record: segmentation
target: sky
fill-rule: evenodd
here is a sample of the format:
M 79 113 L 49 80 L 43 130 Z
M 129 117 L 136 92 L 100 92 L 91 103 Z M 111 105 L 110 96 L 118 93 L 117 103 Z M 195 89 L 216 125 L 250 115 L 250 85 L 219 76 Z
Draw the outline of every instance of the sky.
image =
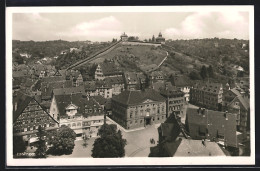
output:
M 82 41 L 88 40 L 93 41 L 110 41 L 114 38 L 119 39 L 121 34 L 124 32 L 129 36 L 137 36 L 142 40 L 152 38 L 153 34 L 157 38 L 159 31 L 167 39 L 191 39 L 212 38 L 216 37 L 221 38 L 236 39 L 249 39 L 249 12 L 230 11 L 216 12 L 147 12 L 143 13 L 137 12 L 108 12 L 96 13 L 92 12 L 84 13 L 13 13 L 12 32 L 12 39 L 26 41 L 30 40 L 39 41 L 53 40 Z

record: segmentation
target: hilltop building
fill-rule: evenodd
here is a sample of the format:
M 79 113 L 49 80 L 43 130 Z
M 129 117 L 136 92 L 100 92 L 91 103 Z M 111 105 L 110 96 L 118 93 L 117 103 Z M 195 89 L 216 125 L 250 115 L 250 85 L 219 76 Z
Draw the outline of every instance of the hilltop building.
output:
M 162 35 L 160 31 L 159 34 L 157 38 L 156 37 L 156 42 L 163 44 L 165 44 L 165 39 L 166 38 L 162 37 Z
M 126 33 L 125 35 L 125 31 L 120 37 L 121 37 L 121 41 L 125 41 L 123 42 L 128 41 L 128 37 Z
M 143 91 L 125 91 L 118 95 L 113 97 L 111 102 L 112 112 L 112 118 L 118 123 L 127 129 L 131 129 L 135 128 L 144 127 L 151 124 L 164 122 L 166 118 L 166 107 L 165 98 L 159 94 L 159 93 L 152 89 L 147 89 Z

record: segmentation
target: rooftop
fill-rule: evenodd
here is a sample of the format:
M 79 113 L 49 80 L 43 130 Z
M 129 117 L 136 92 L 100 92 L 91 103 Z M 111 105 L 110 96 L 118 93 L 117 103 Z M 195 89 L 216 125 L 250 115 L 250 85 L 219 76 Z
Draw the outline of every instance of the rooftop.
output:
M 143 102 L 148 99 L 153 100 L 151 101 L 155 101 L 164 102 L 165 101 L 164 97 L 159 94 L 159 93 L 152 89 L 147 89 L 143 91 L 124 91 L 120 94 L 112 98 L 113 101 L 117 101 L 119 103 L 127 105 L 132 105 L 139 104 Z

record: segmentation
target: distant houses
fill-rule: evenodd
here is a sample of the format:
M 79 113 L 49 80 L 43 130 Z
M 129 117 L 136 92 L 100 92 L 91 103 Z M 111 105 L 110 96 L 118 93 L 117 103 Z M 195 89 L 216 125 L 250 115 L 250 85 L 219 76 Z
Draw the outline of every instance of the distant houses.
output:
M 95 73 L 95 79 L 98 80 L 103 80 L 107 77 L 109 77 L 122 76 L 123 72 L 119 70 L 117 66 L 112 62 L 104 62 L 99 64 L 98 63 Z

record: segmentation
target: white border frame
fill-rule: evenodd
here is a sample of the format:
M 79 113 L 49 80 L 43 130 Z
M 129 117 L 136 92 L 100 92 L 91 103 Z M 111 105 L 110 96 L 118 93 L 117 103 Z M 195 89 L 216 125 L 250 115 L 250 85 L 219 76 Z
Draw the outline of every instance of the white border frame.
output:
M 113 7 L 105 6 L 97 7 L 7 7 L 6 11 L 6 82 L 6 146 L 7 166 L 99 166 L 110 165 L 108 166 L 117 165 L 159 165 L 157 166 L 166 165 L 255 165 L 255 103 L 254 58 L 254 6 L 238 6 L 232 5 L 234 6 L 130 6 L 123 6 Z M 108 158 L 104 159 L 84 158 L 58 158 L 36 159 L 13 159 L 12 150 L 12 128 L 12 61 L 12 13 L 31 13 L 35 12 L 39 13 L 67 13 L 108 12 L 193 12 L 200 11 L 215 12 L 229 10 L 231 8 L 237 11 L 249 12 L 250 61 L 250 98 L 251 130 L 250 134 L 251 138 L 251 157 L 182 157 L 156 158 L 138 158 L 140 157 L 132 158 Z

